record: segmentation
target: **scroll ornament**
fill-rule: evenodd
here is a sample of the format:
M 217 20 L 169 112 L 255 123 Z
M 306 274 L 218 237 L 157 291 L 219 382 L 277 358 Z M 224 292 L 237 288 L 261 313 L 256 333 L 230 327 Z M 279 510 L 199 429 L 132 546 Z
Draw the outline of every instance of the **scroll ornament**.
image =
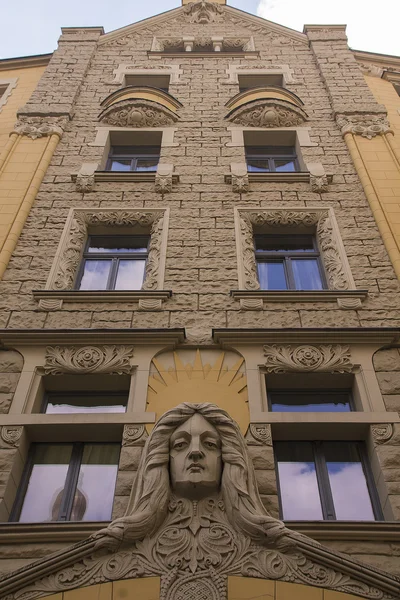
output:
M 68 121 L 67 117 L 29 117 L 21 115 L 16 123 L 13 130 L 20 135 L 28 137 L 34 140 L 37 139 L 53 135 L 57 135 L 61 138 L 64 132 L 65 127 Z
M 354 367 L 351 361 L 351 356 L 349 346 L 333 345 L 310 346 L 312 345 L 290 346 L 267 345 L 263 348 L 266 359 L 265 366 L 269 373 L 300 372 L 323 372 L 348 373 L 352 372 Z
M 44 371 L 46 375 L 59 375 L 65 373 L 74 373 L 79 374 L 83 373 L 110 374 L 127 374 L 131 372 L 131 365 L 130 360 L 133 355 L 133 347 L 117 346 L 109 346 L 87 346 L 79 348 L 73 346 L 65 347 L 59 346 L 51 347 L 47 347 L 46 351 Z
M 393 133 L 389 122 L 385 115 L 380 114 L 376 115 L 369 114 L 349 115 L 337 114 L 336 120 L 343 136 L 349 133 L 356 135 L 360 135 L 365 138 L 372 139 L 378 135 L 383 135 L 387 133 Z
M 8 446 L 16 448 L 19 444 L 22 434 L 23 430 L 23 426 L 3 426 L 0 431 L 0 436 L 2 441 Z
M 140 424 L 133 425 L 125 425 L 124 428 L 122 446 L 144 446 L 147 436 L 147 434 L 145 426 Z
M 391 424 L 377 424 L 371 426 L 371 430 L 372 434 L 374 440 L 377 445 L 382 445 L 388 443 L 392 437 L 394 432 L 393 425 Z
M 138 128 L 147 127 L 164 127 L 173 125 L 178 120 L 178 116 L 170 110 L 158 103 L 149 100 L 135 99 L 128 99 L 112 105 L 104 110 L 99 117 L 100 121 L 110 125 L 121 127 L 134 127 Z

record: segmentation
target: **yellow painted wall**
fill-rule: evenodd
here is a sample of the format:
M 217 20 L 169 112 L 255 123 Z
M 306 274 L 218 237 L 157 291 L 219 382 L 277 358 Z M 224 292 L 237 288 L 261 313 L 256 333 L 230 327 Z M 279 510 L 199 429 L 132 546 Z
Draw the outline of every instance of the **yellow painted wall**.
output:
M 361 600 L 356 596 L 313 587 L 283 582 L 240 577 L 228 577 L 228 600 Z M 46 600 L 159 600 L 160 578 L 147 578 L 145 579 L 136 579 L 102 584 L 48 596 Z
M 10 132 L 13 130 L 16 119 L 17 110 L 25 104 L 29 99 L 46 67 L 30 67 L 18 69 L 4 70 L 1 67 L 1 60 L 0 62 L 0 80 L 14 79 L 18 77 L 17 86 L 13 89 L 4 106 L 0 107 L 0 153 L 4 148 L 8 140 Z

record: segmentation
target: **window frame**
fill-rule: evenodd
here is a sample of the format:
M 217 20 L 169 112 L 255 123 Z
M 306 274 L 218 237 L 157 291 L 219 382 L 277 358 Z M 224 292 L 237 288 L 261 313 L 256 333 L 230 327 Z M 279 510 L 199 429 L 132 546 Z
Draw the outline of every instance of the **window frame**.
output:
M 126 392 L 122 391 L 105 392 L 99 391 L 81 391 L 77 390 L 60 392 L 61 391 L 50 391 L 46 390 L 44 393 L 39 415 L 40 414 L 87 414 L 126 414 L 128 406 L 129 398 L 129 389 Z M 125 413 L 111 412 L 101 413 L 101 410 L 97 413 L 81 413 L 83 412 L 75 413 L 74 412 L 68 413 L 48 413 L 46 412 L 51 396 L 62 396 L 71 397 L 74 393 L 82 397 L 87 397 L 100 396 L 109 397 L 109 396 L 125 398 L 126 400 L 126 408 Z
M 341 444 L 341 440 L 300 440 L 311 444 L 315 466 L 315 470 L 323 518 L 323 521 L 329 521 L 342 522 L 336 518 L 336 514 L 326 461 L 323 450 L 323 443 L 331 441 Z M 344 443 L 348 443 L 352 444 L 356 447 L 365 479 L 371 503 L 371 506 L 375 517 L 375 521 L 385 521 L 382 508 L 369 461 L 365 443 L 361 441 L 346 440 Z M 283 511 L 280 478 L 278 464 L 279 463 L 276 448 L 276 444 L 295 444 L 296 440 L 280 440 L 274 442 L 274 457 L 279 507 L 280 518 L 286 521 L 292 521 L 284 518 Z M 305 519 L 300 521 L 306 522 L 309 520 Z
M 292 259 L 307 259 L 312 258 L 316 260 L 321 281 L 322 290 L 328 289 L 327 282 L 316 237 L 312 234 L 295 233 L 273 234 L 263 234 L 253 233 L 254 249 L 254 253 L 257 269 L 257 274 L 261 289 L 260 275 L 258 265 L 261 263 L 283 263 L 285 276 L 287 287 L 281 291 L 297 290 L 298 291 L 307 291 L 300 288 L 296 288 L 292 264 L 291 263 Z M 257 250 L 256 245 L 256 238 L 267 237 L 281 240 L 284 238 L 307 238 L 311 239 L 313 247 L 312 251 L 277 251 L 267 251 Z
M 106 287 L 103 291 L 115 291 L 115 285 L 118 274 L 118 269 L 120 260 L 141 260 L 145 259 L 145 265 L 141 290 L 146 277 L 146 269 L 148 261 L 151 239 L 151 235 L 131 234 L 133 235 L 89 235 L 86 241 L 82 255 L 81 262 L 78 271 L 75 284 L 75 291 L 86 291 L 79 288 L 83 277 L 86 263 L 91 260 L 111 260 L 111 265 Z M 113 239 L 130 237 L 141 238 L 147 238 L 147 252 L 129 253 L 103 253 L 89 252 L 91 240 L 97 237 L 108 237 Z
M 248 149 L 254 149 L 258 147 L 256 146 L 245 145 L 245 156 L 248 173 L 284 173 L 291 172 L 296 173 L 301 172 L 300 164 L 295 145 L 291 146 L 282 146 L 280 147 L 291 148 L 292 150 L 292 154 L 279 154 L 278 150 L 280 146 L 263 146 L 259 146 L 260 150 L 268 148 L 276 148 L 278 152 L 263 152 L 257 153 L 249 152 Z M 257 159 L 268 160 L 269 170 L 257 171 L 253 171 L 249 170 L 248 159 Z M 291 158 L 295 167 L 295 171 L 277 171 L 276 168 L 275 161 L 284 159 L 288 159 Z
M 36 448 L 41 445 L 50 446 L 72 446 L 71 456 L 67 471 L 63 493 L 60 504 L 58 518 L 54 523 L 67 522 L 79 523 L 83 521 L 70 521 L 76 489 L 85 446 L 85 445 L 118 446 L 120 447 L 117 468 L 119 464 L 122 445 L 115 442 L 65 442 L 61 443 L 45 442 L 33 442 L 30 447 L 28 455 L 13 507 L 10 514 L 9 522 L 19 523 L 19 521 L 33 468 Z M 115 500 L 115 491 L 118 475 L 118 469 L 115 481 L 114 495 Z
M 156 173 L 160 161 L 161 153 L 161 147 L 155 146 L 149 146 L 149 148 L 158 148 L 158 154 L 154 153 L 136 152 L 132 153 L 120 154 L 114 154 L 113 149 L 120 146 L 114 145 L 110 145 L 110 149 L 109 151 L 105 168 L 105 171 L 110 172 L 119 172 L 117 171 L 113 171 L 111 167 L 114 160 L 120 160 L 131 161 L 130 169 L 126 172 L 137 172 Z M 137 164 L 139 160 L 149 158 L 158 158 L 158 162 L 153 170 L 148 170 L 142 171 L 137 169 Z M 137 146 L 138 150 L 145 150 L 146 146 Z M 127 146 L 127 148 L 132 148 L 135 146 Z
M 306 395 L 322 395 L 326 393 L 333 394 L 345 394 L 348 396 L 348 400 L 350 411 L 334 411 L 335 413 L 340 413 L 357 412 L 352 392 L 350 389 L 341 389 L 339 388 L 326 390 L 322 388 L 296 389 L 291 388 L 273 389 L 272 390 L 267 388 L 267 400 L 268 410 L 271 412 L 281 412 L 279 411 L 274 411 L 271 395 L 276 394 L 291 394 L 295 395 L 300 393 Z M 307 413 L 314 412 L 318 412 L 321 414 L 325 414 L 329 411 L 284 411 L 286 412 Z M 265 382 L 267 385 L 267 373 L 265 376 Z

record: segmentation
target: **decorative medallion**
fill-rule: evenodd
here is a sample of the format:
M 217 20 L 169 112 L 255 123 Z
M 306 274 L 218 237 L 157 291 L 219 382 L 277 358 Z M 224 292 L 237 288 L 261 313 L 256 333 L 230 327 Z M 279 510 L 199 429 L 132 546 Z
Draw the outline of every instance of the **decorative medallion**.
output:
M 23 430 L 23 426 L 3 426 L 0 431 L 0 435 L 2 440 L 9 446 L 14 447 L 18 447 L 22 434 Z
M 330 345 L 310 346 L 312 345 L 290 346 L 266 345 L 263 347 L 266 360 L 265 366 L 268 373 L 280 373 L 294 371 L 317 372 L 335 372 L 339 373 L 352 372 L 354 367 L 351 361 L 351 356 L 349 346 L 334 345 Z
M 392 424 L 377 424 L 371 426 L 371 430 L 372 434 L 374 440 L 377 445 L 381 445 L 385 444 L 390 441 L 392 437 L 394 432 Z
M 64 373 L 71 373 L 126 374 L 130 373 L 132 368 L 130 361 L 133 355 L 133 347 L 113 346 L 109 346 L 86 346 L 81 348 L 73 346 L 65 347 L 58 346 L 46 348 L 45 364 L 44 369 L 46 375 L 58 375 Z

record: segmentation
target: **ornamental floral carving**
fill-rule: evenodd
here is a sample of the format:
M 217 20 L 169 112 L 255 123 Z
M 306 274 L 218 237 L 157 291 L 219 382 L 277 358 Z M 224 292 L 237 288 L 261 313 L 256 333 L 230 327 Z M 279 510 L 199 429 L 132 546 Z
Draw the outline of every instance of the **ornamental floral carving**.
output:
M 394 432 L 392 424 L 377 424 L 371 426 L 371 430 L 374 441 L 376 445 L 381 445 L 385 444 L 390 441 L 392 437 Z
M 327 175 L 323 175 L 319 176 L 311 174 L 310 175 L 310 183 L 312 192 L 319 193 L 323 193 L 328 191 L 328 179 Z
M 105 109 L 99 116 L 99 120 L 107 124 L 120 127 L 163 127 L 172 125 L 178 120 L 178 116 L 170 110 L 158 103 L 148 100 L 136 99 L 130 99 L 118 102 Z
M 53 135 L 57 135 L 61 138 L 68 120 L 66 117 L 34 117 L 20 116 L 14 127 L 15 132 L 22 136 L 26 136 L 34 140 L 37 139 Z
M 337 114 L 336 120 L 343 136 L 349 133 L 356 135 L 360 135 L 365 138 L 371 139 L 377 136 L 392 132 L 392 130 L 389 122 L 385 115 L 379 114 L 378 115 L 368 114 L 349 115 Z
M 95 174 L 87 175 L 78 174 L 76 179 L 76 183 L 75 183 L 77 192 L 86 193 L 93 191 L 95 184 Z
M 19 444 L 22 434 L 23 430 L 23 426 L 3 426 L 0 431 L 0 435 L 1 439 L 7 446 L 16 448 Z
M 248 174 L 239 175 L 232 173 L 232 191 L 236 193 L 246 193 L 250 190 L 249 179 Z
M 184 7 L 184 14 L 188 16 L 190 22 L 195 23 L 205 24 L 213 22 L 221 22 L 223 15 L 223 8 L 219 5 L 205 0 L 201 0 L 198 2 L 191 3 Z
M 352 372 L 354 367 L 351 361 L 351 356 L 349 346 L 333 345 L 327 345 L 313 346 L 309 345 L 291 346 L 265 345 L 263 349 L 266 360 L 265 365 L 267 372 L 272 373 L 297 372 L 319 372 L 342 373 L 348 373 Z
M 73 373 L 80 374 L 84 373 L 109 374 L 129 374 L 132 368 L 130 361 L 133 355 L 133 347 L 109 345 L 111 346 L 92 346 L 78 347 L 72 346 L 66 347 L 58 346 L 46 348 L 46 352 L 44 369 L 46 375 L 59 375 L 65 373 Z
M 243 287 L 247 290 L 260 290 L 260 285 L 258 279 L 257 267 L 254 250 L 254 228 L 263 226 L 274 227 L 290 227 L 294 228 L 309 227 L 315 227 L 319 248 L 324 266 L 329 289 L 336 290 L 346 290 L 351 289 L 351 282 L 345 269 L 342 254 L 340 250 L 337 235 L 334 229 L 332 213 L 327 209 L 311 211 L 287 210 L 261 211 L 239 211 L 240 239 L 240 244 L 242 259 Z
M 307 115 L 302 109 L 282 100 L 272 99 L 262 99 L 256 101 L 250 102 L 232 111 L 227 118 L 232 122 L 243 126 L 273 128 L 274 127 L 291 127 L 301 125 L 307 120 Z
M 141 289 L 152 290 L 158 289 L 162 240 L 162 234 L 164 223 L 164 210 L 145 211 L 113 210 L 96 211 L 76 210 L 73 214 L 68 231 L 60 249 L 59 256 L 53 276 L 48 285 L 48 289 L 63 290 L 73 289 L 76 276 L 80 264 L 83 247 L 87 237 L 87 231 L 89 227 L 104 226 L 113 228 L 138 226 L 147 230 L 151 235 L 151 239 L 144 283 Z

